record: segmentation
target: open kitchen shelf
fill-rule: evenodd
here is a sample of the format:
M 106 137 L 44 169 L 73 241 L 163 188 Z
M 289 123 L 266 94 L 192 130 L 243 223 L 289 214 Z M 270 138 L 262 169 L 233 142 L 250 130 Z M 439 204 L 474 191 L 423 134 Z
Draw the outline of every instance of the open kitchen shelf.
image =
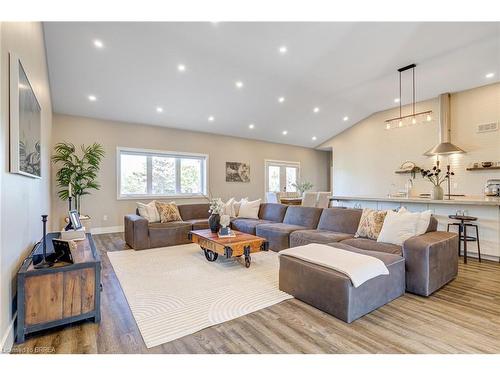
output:
M 500 166 L 492 166 L 490 167 L 470 167 L 466 168 L 467 171 L 484 170 L 500 170 Z

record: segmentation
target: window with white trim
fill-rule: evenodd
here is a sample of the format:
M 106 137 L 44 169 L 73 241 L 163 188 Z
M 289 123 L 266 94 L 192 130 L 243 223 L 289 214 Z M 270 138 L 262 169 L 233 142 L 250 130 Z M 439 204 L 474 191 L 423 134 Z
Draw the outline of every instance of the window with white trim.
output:
M 265 162 L 266 192 L 278 192 L 282 191 L 293 192 L 297 191 L 294 185 L 300 180 L 300 162 L 281 161 L 267 160 Z
M 186 197 L 207 195 L 207 155 L 126 148 L 117 148 L 117 164 L 118 198 L 147 198 L 170 197 Z

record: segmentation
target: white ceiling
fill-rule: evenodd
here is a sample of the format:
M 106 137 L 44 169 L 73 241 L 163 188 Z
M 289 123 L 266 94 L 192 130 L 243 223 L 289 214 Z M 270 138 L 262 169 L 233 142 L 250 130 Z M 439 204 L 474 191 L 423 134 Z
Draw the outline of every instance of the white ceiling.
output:
M 454 92 L 498 81 L 500 74 L 500 23 L 273 23 L 143 23 L 139 22 L 103 23 L 60 23 L 46 22 L 44 26 L 54 112 L 67 114 L 216 133 L 283 143 L 314 147 L 371 114 L 395 106 L 393 99 L 398 96 L 397 68 L 413 63 L 417 64 L 417 100 L 429 99 L 443 92 Z M 97 49 L 93 43 L 95 39 L 101 40 L 105 48 Z M 284 44 L 289 51 L 284 55 L 279 54 L 278 48 Z M 187 70 L 181 74 L 176 68 L 182 62 Z M 245 84 L 241 90 L 234 86 L 239 79 Z M 86 98 L 92 94 L 98 98 L 92 103 Z M 490 79 L 484 78 L 489 71 L 496 75 Z M 280 96 L 287 98 L 283 104 L 277 103 Z M 211 114 L 215 117 L 214 123 L 206 120 Z M 157 113 L 156 106 L 163 107 L 163 113 Z M 247 126 L 252 123 L 256 126 L 251 131 Z M 320 107 L 318 114 L 313 112 L 314 107 Z

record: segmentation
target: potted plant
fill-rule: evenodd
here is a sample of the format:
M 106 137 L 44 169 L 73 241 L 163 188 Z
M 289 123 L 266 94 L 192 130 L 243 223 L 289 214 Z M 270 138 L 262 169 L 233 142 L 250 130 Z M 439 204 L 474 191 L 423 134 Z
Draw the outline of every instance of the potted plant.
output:
M 101 187 L 97 180 L 97 176 L 100 168 L 100 164 L 105 154 L 104 148 L 101 144 L 95 143 L 89 146 L 81 145 L 78 151 L 74 144 L 64 142 L 56 144 L 54 148 L 55 152 L 51 159 L 53 163 L 61 166 L 56 175 L 57 184 L 60 189 L 57 195 L 63 200 L 68 200 L 71 196 L 74 201 L 74 207 L 80 215 L 82 223 L 88 230 L 90 226 L 90 217 L 81 215 L 82 210 L 81 203 L 81 197 L 90 194 L 90 190 L 97 190 Z
M 428 180 L 434 185 L 431 194 L 431 199 L 436 200 L 443 200 L 443 189 L 441 185 L 444 181 L 448 180 L 455 174 L 450 169 L 449 165 L 447 166 L 447 170 L 445 174 L 441 176 L 441 170 L 439 167 L 439 159 L 434 167 L 429 170 L 421 170 L 421 175 Z
M 300 196 L 303 196 L 304 192 L 309 190 L 313 188 L 314 185 L 311 183 L 307 181 L 304 181 L 300 182 L 294 183 L 293 182 L 292 187 L 293 185 L 300 194 Z
M 216 199 L 211 199 L 210 202 L 209 211 L 211 214 L 208 220 L 210 229 L 212 233 L 216 233 L 219 231 L 220 227 L 220 216 L 223 214 L 224 210 L 224 204 L 220 198 L 214 198 Z

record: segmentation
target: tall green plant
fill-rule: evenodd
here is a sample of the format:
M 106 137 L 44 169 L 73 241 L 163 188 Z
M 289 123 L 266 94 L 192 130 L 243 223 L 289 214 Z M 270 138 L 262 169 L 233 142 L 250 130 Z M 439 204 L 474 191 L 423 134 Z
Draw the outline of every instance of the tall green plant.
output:
M 75 145 L 65 142 L 55 144 L 54 148 L 55 152 L 51 159 L 53 163 L 62 167 L 57 171 L 56 176 L 57 183 L 59 188 L 58 195 L 62 200 L 67 200 L 69 196 L 68 186 L 71 184 L 75 205 L 75 209 L 81 213 L 81 196 L 90 194 L 89 190 L 94 189 L 99 191 L 100 185 L 97 181 L 97 176 L 100 168 L 100 164 L 105 154 L 103 146 L 97 143 L 89 146 L 81 145 L 78 153 Z

